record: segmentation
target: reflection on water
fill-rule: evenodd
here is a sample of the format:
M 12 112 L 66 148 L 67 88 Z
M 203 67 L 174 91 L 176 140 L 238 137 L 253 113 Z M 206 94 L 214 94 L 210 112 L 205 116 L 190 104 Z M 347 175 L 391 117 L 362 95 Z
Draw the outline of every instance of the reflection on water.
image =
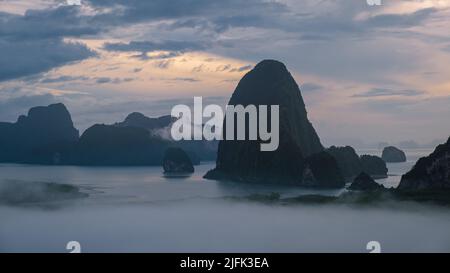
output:
M 64 252 L 66 242 L 75 240 L 81 242 L 83 251 L 97 251 L 200 252 L 205 251 L 219 252 L 250 251 L 257 252 L 340 251 L 365 252 L 365 245 L 368 241 L 379 240 L 384 251 L 450 251 L 450 216 L 447 209 L 413 204 L 387 204 L 382 207 L 366 208 L 347 207 L 343 205 L 329 206 L 310 205 L 280 206 L 232 201 L 223 197 L 279 192 L 283 198 L 313 193 L 336 195 L 344 190 L 314 190 L 289 187 L 259 186 L 205 180 L 201 177 L 213 167 L 212 163 L 196 166 L 196 172 L 189 176 L 179 177 L 165 176 L 161 167 L 79 167 L 69 166 L 59 167 L 16 165 L 0 165 L 0 187 L 10 181 L 21 181 L 22 185 L 33 183 L 57 183 L 71 185 L 90 196 L 86 198 L 58 198 L 51 200 L 52 209 L 42 206 L 24 206 L 0 205 L 0 252 L 46 251 Z M 409 151 L 407 163 L 388 164 L 390 177 L 379 181 L 388 186 L 396 186 L 400 179 L 400 175 L 410 169 L 418 157 L 431 151 Z M 22 187 L 21 191 L 26 191 L 28 187 Z

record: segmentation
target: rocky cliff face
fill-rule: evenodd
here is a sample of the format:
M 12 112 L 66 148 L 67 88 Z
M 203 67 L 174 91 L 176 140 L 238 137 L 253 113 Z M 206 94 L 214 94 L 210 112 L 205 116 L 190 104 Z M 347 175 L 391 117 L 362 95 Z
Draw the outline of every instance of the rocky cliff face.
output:
M 362 166 L 361 159 L 353 148 L 349 146 L 341 147 L 332 146 L 326 150 L 329 154 L 333 156 L 337 162 L 343 176 L 347 178 L 352 178 L 359 174 L 362 170 Z
M 363 155 L 360 157 L 352 147 L 348 146 L 342 147 L 337 147 L 333 146 L 325 150 L 333 156 L 337 162 L 340 170 L 344 177 L 348 179 L 352 179 L 359 175 L 362 172 L 364 172 L 376 179 L 386 177 L 388 170 L 386 164 L 380 157 L 371 155 Z
M 70 114 L 63 104 L 54 104 L 46 107 L 35 107 L 29 110 L 28 116 L 19 116 L 17 123 L 0 123 L 0 161 L 7 162 L 29 163 L 52 164 L 57 164 L 59 160 L 60 154 L 64 152 L 78 140 L 79 135 L 78 130 L 74 128 Z
M 319 137 L 308 119 L 306 109 L 299 87 L 285 65 L 280 62 L 272 60 L 264 60 L 254 67 L 255 68 L 244 76 L 239 83 L 230 100 L 228 105 L 279 105 L 280 109 L 280 140 L 285 142 L 292 141 L 301 148 L 303 156 L 308 156 L 323 150 Z M 233 145 L 237 143 L 228 141 L 220 143 L 223 145 Z M 226 125 L 223 130 L 226 131 Z
M 401 150 L 397 148 L 392 146 L 388 146 L 383 149 L 382 155 L 382 159 L 386 162 L 394 163 L 401 162 L 406 162 L 406 157 L 405 153 Z
M 420 158 L 412 169 L 402 177 L 401 181 L 397 189 L 400 190 L 410 190 L 414 191 L 419 190 L 450 190 L 450 137 L 447 142 L 438 146 L 429 156 Z
M 378 178 L 383 178 L 387 177 L 388 169 L 385 162 L 379 157 L 378 156 L 370 155 L 363 155 L 360 157 L 363 170 L 366 173 L 373 177 Z
M 144 128 L 151 131 L 165 128 L 175 121 L 175 118 L 168 115 L 155 118 L 151 118 L 144 115 L 141 113 L 135 112 L 128 115 L 123 122 L 116 123 L 115 125 L 121 127 L 135 127 Z
M 261 183 L 284 183 L 309 186 L 328 187 L 327 177 L 334 177 L 338 180 L 332 187 L 343 185 L 343 181 L 335 160 L 330 156 L 312 156 L 323 151 L 320 140 L 308 118 L 304 102 L 297 84 L 283 63 L 271 60 L 265 60 L 256 65 L 254 69 L 245 75 L 239 83 L 230 100 L 229 105 L 241 105 L 245 106 L 252 105 L 279 105 L 280 112 L 279 121 L 280 139 L 278 149 L 270 152 L 260 152 L 261 140 L 246 141 L 226 140 L 220 141 L 216 169 L 209 172 L 205 177 L 211 179 L 230 179 L 248 182 Z M 227 129 L 225 122 L 223 131 L 225 136 Z
M 303 171 L 302 179 L 300 184 L 303 186 L 319 187 L 326 188 L 340 188 L 345 186 L 345 181 L 336 161 L 328 152 L 322 151 L 323 152 L 316 153 L 306 158 L 306 162 L 305 167 Z
M 160 165 L 166 148 L 169 143 L 160 139 L 151 137 L 148 131 L 142 128 L 132 127 L 119 127 L 112 125 L 94 125 L 85 131 L 78 142 L 65 158 L 65 163 L 77 165 L 100 166 L 124 166 L 153 165 Z
M 354 180 L 352 184 L 350 185 L 349 190 L 360 191 L 374 191 L 381 190 L 385 189 L 383 185 L 377 183 L 367 174 L 363 172 L 361 172 Z
M 192 163 L 188 155 L 182 149 L 174 147 L 169 147 L 165 152 L 163 160 L 163 168 L 165 173 L 168 174 L 186 173 L 190 173 L 194 172 L 194 168 Z

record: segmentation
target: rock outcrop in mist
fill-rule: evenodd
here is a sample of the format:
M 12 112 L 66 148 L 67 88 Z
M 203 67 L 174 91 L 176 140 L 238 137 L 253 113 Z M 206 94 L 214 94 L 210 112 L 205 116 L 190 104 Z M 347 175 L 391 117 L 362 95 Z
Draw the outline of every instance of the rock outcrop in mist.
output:
M 380 157 L 371 155 L 372 156 L 366 155 L 358 156 L 354 148 L 350 146 L 340 147 L 333 146 L 325 150 L 334 157 L 338 164 L 340 170 L 344 177 L 348 179 L 352 179 L 358 175 L 362 172 L 369 174 L 375 178 L 379 178 L 386 177 L 388 170 L 385 163 Z
M 306 108 L 298 86 L 283 63 L 272 60 L 264 60 L 255 66 L 253 70 L 248 73 L 241 79 L 228 104 L 234 105 L 279 105 L 280 112 L 279 121 L 280 139 L 278 149 L 270 152 L 260 152 L 261 139 L 250 141 L 224 140 L 220 141 L 217 160 L 215 169 L 208 172 L 205 178 L 212 179 L 227 179 L 257 183 L 267 183 L 290 184 L 317 187 L 343 187 L 344 181 L 334 158 L 326 154 L 314 155 L 323 151 L 323 147 L 317 134 L 307 116 Z M 226 135 L 227 127 L 224 121 L 223 135 Z M 330 177 L 334 177 L 335 181 L 328 181 Z M 248 133 L 248 123 L 246 129 Z
M 385 162 L 380 157 L 372 155 L 363 155 L 360 157 L 362 166 L 364 172 L 376 178 L 383 178 L 387 177 L 388 169 Z
M 162 160 L 165 149 L 169 144 L 168 142 L 157 138 L 151 137 L 148 131 L 144 129 L 135 127 L 119 127 L 112 125 L 94 125 L 86 130 L 65 158 L 65 163 L 76 165 L 101 166 L 128 166 L 151 165 L 160 165 Z
M 439 145 L 429 156 L 420 158 L 412 169 L 402 177 L 401 181 L 398 187 L 398 190 L 416 191 L 421 190 L 450 190 L 450 137 L 446 143 Z
M 351 185 L 350 184 L 349 190 L 362 191 L 372 191 L 383 190 L 385 189 L 383 185 L 379 184 L 372 179 L 369 175 L 363 172 L 361 172 L 354 180 Z
M 382 152 L 382 158 L 385 162 L 394 163 L 402 162 L 406 162 L 406 154 L 401 150 L 393 146 L 387 146 L 389 147 L 385 147 Z
M 167 174 L 186 173 L 190 173 L 194 172 L 194 168 L 192 163 L 189 157 L 183 149 L 174 147 L 169 147 L 165 152 L 163 160 L 163 168 L 165 173 Z
M 356 152 L 355 149 L 349 146 L 341 147 L 332 146 L 326 150 L 329 154 L 333 156 L 337 162 L 343 176 L 347 178 L 353 177 L 359 174 L 362 170 L 362 164 L 360 158 Z

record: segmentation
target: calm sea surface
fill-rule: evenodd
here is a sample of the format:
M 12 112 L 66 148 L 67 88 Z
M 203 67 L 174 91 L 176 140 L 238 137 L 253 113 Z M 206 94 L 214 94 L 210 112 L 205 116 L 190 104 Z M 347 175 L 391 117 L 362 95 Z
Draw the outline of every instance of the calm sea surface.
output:
M 19 182 L 24 185 L 37 185 L 48 182 L 75 185 L 83 192 L 90 195 L 86 198 L 48 202 L 8 204 L 0 201 L 0 252 L 68 252 L 65 245 L 70 241 L 79 241 L 83 252 L 161 252 L 335 252 L 367 252 L 366 245 L 369 241 L 379 241 L 384 252 L 410 251 L 450 251 L 450 211 L 445 208 L 408 203 L 391 203 L 375 207 L 358 207 L 342 205 L 306 205 L 284 206 L 231 200 L 227 197 L 246 196 L 257 193 L 279 192 L 283 198 L 313 193 L 336 195 L 345 190 L 309 190 L 291 187 L 255 186 L 205 180 L 201 177 L 215 164 L 206 163 L 196 167 L 196 173 L 187 177 L 164 177 L 161 167 L 109 167 L 39 166 L 0 164 L 0 192 L 12 183 Z M 389 187 L 398 185 L 402 174 L 411 168 L 419 157 L 429 154 L 430 150 L 407 150 L 408 162 L 388 164 L 389 177 L 378 181 Z M 23 186 L 16 191 L 26 199 L 33 187 Z M 379 154 L 378 150 L 360 150 L 360 154 Z

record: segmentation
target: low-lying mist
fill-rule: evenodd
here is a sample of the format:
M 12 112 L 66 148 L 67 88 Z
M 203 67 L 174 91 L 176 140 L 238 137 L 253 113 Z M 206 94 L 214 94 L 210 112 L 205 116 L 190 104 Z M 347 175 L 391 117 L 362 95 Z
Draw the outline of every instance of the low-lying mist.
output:
M 368 252 L 365 245 L 370 241 L 379 241 L 383 252 L 450 252 L 450 215 L 447 208 L 434 207 L 408 203 L 404 205 L 400 203 L 374 208 L 362 207 L 305 205 L 285 206 L 211 199 L 114 206 L 105 205 L 92 207 L 88 206 L 67 206 L 57 210 L 34 209 L 0 206 L 0 252 L 68 252 L 65 248 L 68 241 L 79 241 L 83 252 Z

